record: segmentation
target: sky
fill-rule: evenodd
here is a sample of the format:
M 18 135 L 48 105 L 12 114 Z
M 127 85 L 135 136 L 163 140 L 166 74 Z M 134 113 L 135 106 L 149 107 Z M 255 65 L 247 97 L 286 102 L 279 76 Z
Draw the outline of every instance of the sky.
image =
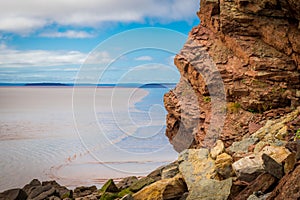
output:
M 199 1 L 193 0 L 80 0 L 73 1 L 68 0 L 12 0 L 8 1 L 0 1 L 0 83 L 24 83 L 47 82 L 72 83 L 78 82 L 83 83 L 100 83 L 141 82 L 145 83 L 152 82 L 177 82 L 179 75 L 173 64 L 173 58 L 183 45 L 191 28 L 199 23 L 196 13 L 199 8 Z

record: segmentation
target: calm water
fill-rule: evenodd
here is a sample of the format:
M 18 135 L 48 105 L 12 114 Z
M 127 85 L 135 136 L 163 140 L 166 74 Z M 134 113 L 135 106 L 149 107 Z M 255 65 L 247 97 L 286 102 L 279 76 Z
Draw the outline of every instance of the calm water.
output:
M 120 178 L 131 175 L 142 176 L 159 166 L 177 159 L 177 154 L 172 148 L 165 136 L 165 117 L 166 113 L 163 107 L 162 96 L 169 88 L 155 88 L 149 89 L 127 88 L 81 88 L 63 87 L 1 87 L 0 92 L 0 151 L 1 155 L 0 166 L 0 191 L 16 187 L 21 187 L 34 178 L 45 180 L 53 179 L 72 188 L 78 185 L 101 185 L 108 178 Z

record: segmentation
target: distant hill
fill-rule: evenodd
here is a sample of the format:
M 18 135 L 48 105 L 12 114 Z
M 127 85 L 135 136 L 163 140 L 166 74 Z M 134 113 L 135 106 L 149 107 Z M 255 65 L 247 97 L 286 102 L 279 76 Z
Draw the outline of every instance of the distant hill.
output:
M 166 88 L 175 87 L 176 84 L 174 83 L 149 83 L 145 84 L 139 83 L 121 83 L 115 84 L 111 83 L 97 84 L 86 84 L 62 83 L 52 83 L 46 82 L 44 83 L 0 83 L 0 86 L 4 86 L 2 87 L 8 86 L 12 87 L 16 86 L 37 86 L 44 87 L 42 86 L 48 87 L 74 87 L 72 86 L 79 87 L 111 87 L 138 88 Z
M 58 83 L 27 83 L 23 85 L 26 86 L 72 86 L 72 84 L 68 84 Z

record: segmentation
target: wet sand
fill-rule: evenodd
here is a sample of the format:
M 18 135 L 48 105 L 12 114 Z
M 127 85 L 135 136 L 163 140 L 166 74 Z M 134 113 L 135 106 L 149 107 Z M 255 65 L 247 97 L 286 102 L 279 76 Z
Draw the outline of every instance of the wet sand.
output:
M 60 183 L 71 188 L 80 185 L 100 185 L 109 178 L 119 178 L 130 175 L 142 176 L 155 168 L 176 158 L 175 154 L 169 145 L 160 147 L 154 151 L 149 151 L 145 154 L 137 154 L 132 151 L 126 151 L 115 144 L 127 137 L 129 133 L 122 133 L 121 127 L 131 122 L 131 115 L 126 116 L 130 112 L 135 111 L 134 104 L 142 99 L 149 93 L 145 90 L 134 88 L 83 88 L 61 87 L 0 87 L 0 151 L 1 155 L 0 166 L 0 191 L 16 187 L 20 187 L 29 182 L 34 178 L 42 180 L 54 179 Z M 124 127 L 126 131 L 137 131 L 136 127 L 132 125 Z M 129 150 L 137 147 L 130 146 Z

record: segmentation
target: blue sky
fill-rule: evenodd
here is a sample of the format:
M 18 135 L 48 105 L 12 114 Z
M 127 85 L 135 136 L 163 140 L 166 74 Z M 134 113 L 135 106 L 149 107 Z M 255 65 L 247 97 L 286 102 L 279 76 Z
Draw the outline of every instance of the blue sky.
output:
M 175 53 L 179 51 L 185 40 L 188 33 L 192 27 L 199 23 L 196 13 L 199 7 L 199 2 L 194 0 L 128 0 L 122 1 L 118 0 L 79 0 L 75 1 L 65 0 L 53 0 L 49 1 L 35 0 L 12 0 L 0 2 L 0 83 L 52 82 L 73 83 L 77 81 L 80 70 L 85 71 L 79 78 L 83 78 L 80 82 L 93 83 L 116 83 L 121 81 L 128 82 L 175 82 L 179 77 L 172 60 Z M 90 77 L 97 74 L 97 80 Z M 92 58 L 93 56 L 93 63 L 86 62 Z M 138 45 L 132 45 L 135 41 Z M 149 27 L 156 27 L 150 30 Z M 165 46 L 169 44 L 170 48 Z

